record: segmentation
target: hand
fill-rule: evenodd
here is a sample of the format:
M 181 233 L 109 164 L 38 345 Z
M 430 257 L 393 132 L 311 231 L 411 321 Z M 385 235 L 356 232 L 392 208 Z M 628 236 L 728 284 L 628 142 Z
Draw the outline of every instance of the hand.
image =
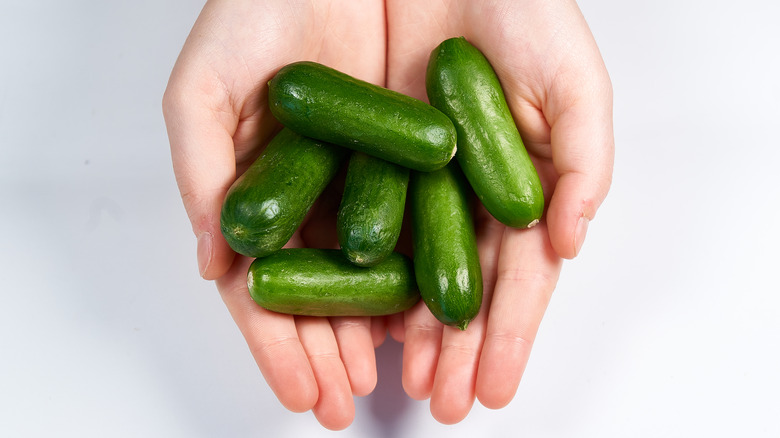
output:
M 311 410 L 327 429 L 344 429 L 354 418 L 353 395 L 367 395 L 377 383 L 374 349 L 384 338 L 385 328 L 380 318 L 373 325 L 369 318 L 308 318 L 277 314 L 263 310 L 252 301 L 247 291 L 246 274 L 250 259 L 235 254 L 222 237 L 219 226 L 221 204 L 228 188 L 240 173 L 248 167 L 279 127 L 267 106 L 267 82 L 283 65 L 300 60 L 317 61 L 367 81 L 383 85 L 385 80 L 385 27 L 384 4 L 377 0 L 354 2 L 319 1 L 315 2 L 213 0 L 207 2 L 182 50 L 172 73 L 163 101 L 163 108 L 170 141 L 174 170 L 183 201 L 197 239 L 199 273 L 206 279 L 215 279 L 221 295 L 268 383 L 284 406 L 295 412 Z M 318 220 L 315 210 L 287 246 L 335 246 L 335 231 L 322 231 L 327 222 Z M 333 207 L 323 199 L 319 206 L 321 213 Z
M 486 408 L 502 408 L 514 397 L 535 337 L 560 272 L 563 258 L 575 258 L 582 245 L 588 224 L 609 190 L 613 163 L 612 96 L 610 80 L 587 24 L 573 1 L 518 0 L 473 2 L 467 0 L 419 1 L 412 6 L 407 0 L 387 0 L 388 46 L 387 87 L 427 101 L 424 80 L 429 54 L 442 40 L 462 35 L 484 53 L 497 73 L 522 136 L 542 180 L 548 206 L 544 220 L 535 227 L 524 231 L 501 225 L 482 208 L 475 219 L 485 289 L 482 310 L 464 333 L 454 327 L 443 327 L 421 303 L 405 314 L 404 326 L 390 325 L 392 337 L 403 342 L 403 384 L 407 394 L 416 399 L 431 398 L 430 408 L 434 417 L 442 423 L 456 423 L 466 416 L 477 397 Z

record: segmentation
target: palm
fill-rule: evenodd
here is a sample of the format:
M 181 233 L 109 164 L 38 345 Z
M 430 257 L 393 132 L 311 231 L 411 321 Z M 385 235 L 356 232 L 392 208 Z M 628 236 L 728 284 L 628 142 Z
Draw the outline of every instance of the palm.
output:
M 208 81 L 215 77 L 224 88 L 216 91 L 228 100 L 222 101 L 217 109 L 230 117 L 235 131 L 233 135 L 238 164 L 248 164 L 257 154 L 258 145 L 266 142 L 276 124 L 268 109 L 266 83 L 280 67 L 294 61 L 305 60 L 317 61 L 368 81 L 380 84 L 384 83 L 384 58 L 385 44 L 384 25 L 381 15 L 381 3 L 376 2 L 373 13 L 357 7 L 334 7 L 333 2 L 307 2 L 301 7 L 283 1 L 261 2 L 250 1 L 232 5 L 228 11 L 216 2 L 209 3 L 201 19 L 211 32 L 206 39 L 213 53 L 208 53 L 211 72 L 207 75 L 199 73 L 202 79 Z M 214 15 L 207 14 L 211 8 L 215 11 Z
M 299 318 L 265 311 L 252 303 L 246 290 L 246 274 L 250 259 L 235 255 L 220 236 L 213 217 L 218 217 L 219 205 L 228 186 L 257 156 L 278 127 L 268 108 L 266 83 L 279 68 L 288 63 L 301 60 L 317 61 L 371 82 L 384 84 L 385 40 L 383 6 L 380 0 L 358 6 L 337 2 L 237 1 L 216 1 L 207 3 L 192 31 L 174 70 L 166 97 L 166 113 L 173 152 L 174 164 L 183 198 L 194 227 L 203 226 L 213 239 L 211 255 L 202 270 L 203 277 L 217 279 L 218 288 L 267 381 L 285 406 L 294 411 L 312 410 L 323 425 L 335 429 L 347 427 L 354 415 L 353 395 L 365 395 L 373 389 L 376 379 L 370 323 L 367 318 Z M 322 222 L 311 219 L 293 237 L 288 246 L 326 246 L 336 244 L 322 228 Z M 189 130 L 175 124 L 181 120 L 189 121 Z M 208 158 L 208 163 L 196 162 Z
M 516 230 L 500 224 L 481 207 L 476 218 L 478 243 L 485 287 L 482 311 L 466 332 L 439 325 L 422 304 L 406 313 L 405 330 L 400 338 L 405 342 L 403 378 L 405 390 L 414 398 L 431 398 L 431 411 L 438 420 L 447 423 L 459 422 L 468 412 L 476 396 L 486 406 L 496 408 L 506 405 L 513 397 L 528 358 L 532 343 L 562 266 L 561 256 L 573 257 L 579 249 L 569 222 L 571 215 L 592 216 L 590 200 L 576 199 L 582 191 L 570 188 L 578 182 L 569 173 L 581 164 L 570 161 L 571 147 L 568 141 L 574 119 L 582 115 L 565 112 L 571 107 L 572 89 L 558 84 L 574 85 L 571 78 L 600 59 L 583 22 L 575 20 L 580 15 L 574 3 L 562 3 L 548 9 L 547 2 L 472 2 L 461 0 L 422 2 L 411 8 L 406 1 L 388 0 L 388 87 L 426 101 L 425 71 L 430 51 L 444 39 L 463 35 L 485 54 L 498 74 L 519 129 L 541 177 L 549 207 L 545 220 L 531 230 Z M 569 55 L 574 51 L 586 54 L 579 65 Z M 561 176 L 569 180 L 566 185 L 558 186 Z M 612 146 L 606 136 L 604 146 Z

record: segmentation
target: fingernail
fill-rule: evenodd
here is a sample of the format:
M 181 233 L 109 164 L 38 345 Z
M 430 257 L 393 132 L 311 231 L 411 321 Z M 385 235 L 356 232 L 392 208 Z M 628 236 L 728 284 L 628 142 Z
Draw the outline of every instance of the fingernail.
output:
M 213 239 L 210 232 L 203 232 L 198 236 L 197 243 L 197 256 L 200 276 L 203 277 L 211 261 L 212 253 Z
M 575 241 L 574 239 L 575 247 L 575 255 L 579 253 L 585 239 L 589 223 L 589 219 L 583 216 L 578 220 L 575 232 Z

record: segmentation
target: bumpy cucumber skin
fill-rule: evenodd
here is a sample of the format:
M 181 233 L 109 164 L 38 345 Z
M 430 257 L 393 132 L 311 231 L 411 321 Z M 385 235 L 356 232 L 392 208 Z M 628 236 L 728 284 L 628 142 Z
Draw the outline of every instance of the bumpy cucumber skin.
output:
M 357 151 L 351 155 L 347 171 L 344 190 L 337 217 L 337 234 L 342 251 L 349 261 L 359 266 L 368 267 L 378 264 L 394 250 L 401 231 L 409 177 L 409 169 Z
M 456 163 L 451 163 L 443 169 L 428 173 L 412 172 L 409 191 L 415 273 L 422 298 L 435 317 L 444 324 L 456 326 L 463 330 L 478 313 L 481 306 L 483 289 L 481 268 L 477 249 L 475 231 L 468 198 L 470 193 L 467 183 Z
M 413 98 L 360 80 L 318 63 L 303 61 L 286 65 L 268 82 L 270 111 L 283 125 L 304 135 L 367 153 L 405 167 L 422 171 L 431 171 L 442 167 L 449 162 L 456 152 L 456 132 L 451 120 L 440 111 L 428 104 Z
M 457 129 L 458 151 L 456 158 L 473 189 L 487 210 L 499 221 L 511 227 L 525 228 L 537 224 L 544 210 L 544 197 L 539 177 L 525 148 L 507 103 L 499 81 L 492 67 L 483 54 L 463 37 L 447 39 L 432 51 L 426 73 L 426 85 L 429 101 L 452 119 Z
M 225 198 L 221 212 L 221 230 L 228 243 L 235 252 L 252 257 L 263 257 L 283 247 L 300 225 L 311 206 L 327 185 L 333 178 L 348 155 L 348 151 L 340 147 L 307 138 L 283 128 L 272 140 L 258 159 L 231 186 Z
M 248 291 L 255 302 L 266 309 L 281 313 L 314 316 L 371 316 L 386 315 L 401 312 L 410 308 L 419 301 L 420 296 L 416 286 L 412 261 L 401 253 L 392 253 L 382 262 L 372 268 L 361 268 L 349 262 L 338 249 L 289 248 L 280 250 L 268 257 L 256 259 L 250 266 L 247 278 Z

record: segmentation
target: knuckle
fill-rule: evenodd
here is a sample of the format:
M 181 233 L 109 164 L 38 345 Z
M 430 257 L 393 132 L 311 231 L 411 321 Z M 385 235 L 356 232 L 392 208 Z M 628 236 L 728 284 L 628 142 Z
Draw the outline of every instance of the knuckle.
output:
M 471 345 L 456 343 L 451 343 L 442 345 L 441 350 L 441 356 L 449 355 L 470 357 L 476 355 L 476 349 Z
M 307 356 L 312 364 L 317 363 L 323 362 L 330 363 L 341 362 L 341 358 L 338 351 L 325 350 L 323 351 L 317 351 L 307 352 Z
M 411 333 L 418 334 L 425 337 L 433 335 L 438 335 L 442 330 L 441 324 L 431 324 L 424 322 L 407 322 L 405 328 L 407 333 Z
M 531 287 L 536 289 L 549 290 L 553 288 L 557 280 L 547 273 L 541 270 L 533 270 L 520 267 L 501 268 L 497 274 L 497 281 L 511 283 L 523 286 L 523 288 Z
M 294 348 L 296 344 L 300 343 L 297 337 L 291 336 L 280 336 L 276 337 L 268 338 L 262 340 L 256 344 L 250 345 L 250 351 L 254 357 L 267 357 L 271 358 L 280 355 L 280 352 Z
M 498 331 L 487 334 L 487 340 L 495 345 L 505 348 L 508 347 L 514 349 L 530 349 L 533 343 L 533 339 L 516 332 L 508 331 Z
M 364 330 L 369 329 L 369 325 L 368 321 L 362 318 L 331 318 L 330 322 L 332 327 L 334 331 L 343 332 L 341 331 Z

